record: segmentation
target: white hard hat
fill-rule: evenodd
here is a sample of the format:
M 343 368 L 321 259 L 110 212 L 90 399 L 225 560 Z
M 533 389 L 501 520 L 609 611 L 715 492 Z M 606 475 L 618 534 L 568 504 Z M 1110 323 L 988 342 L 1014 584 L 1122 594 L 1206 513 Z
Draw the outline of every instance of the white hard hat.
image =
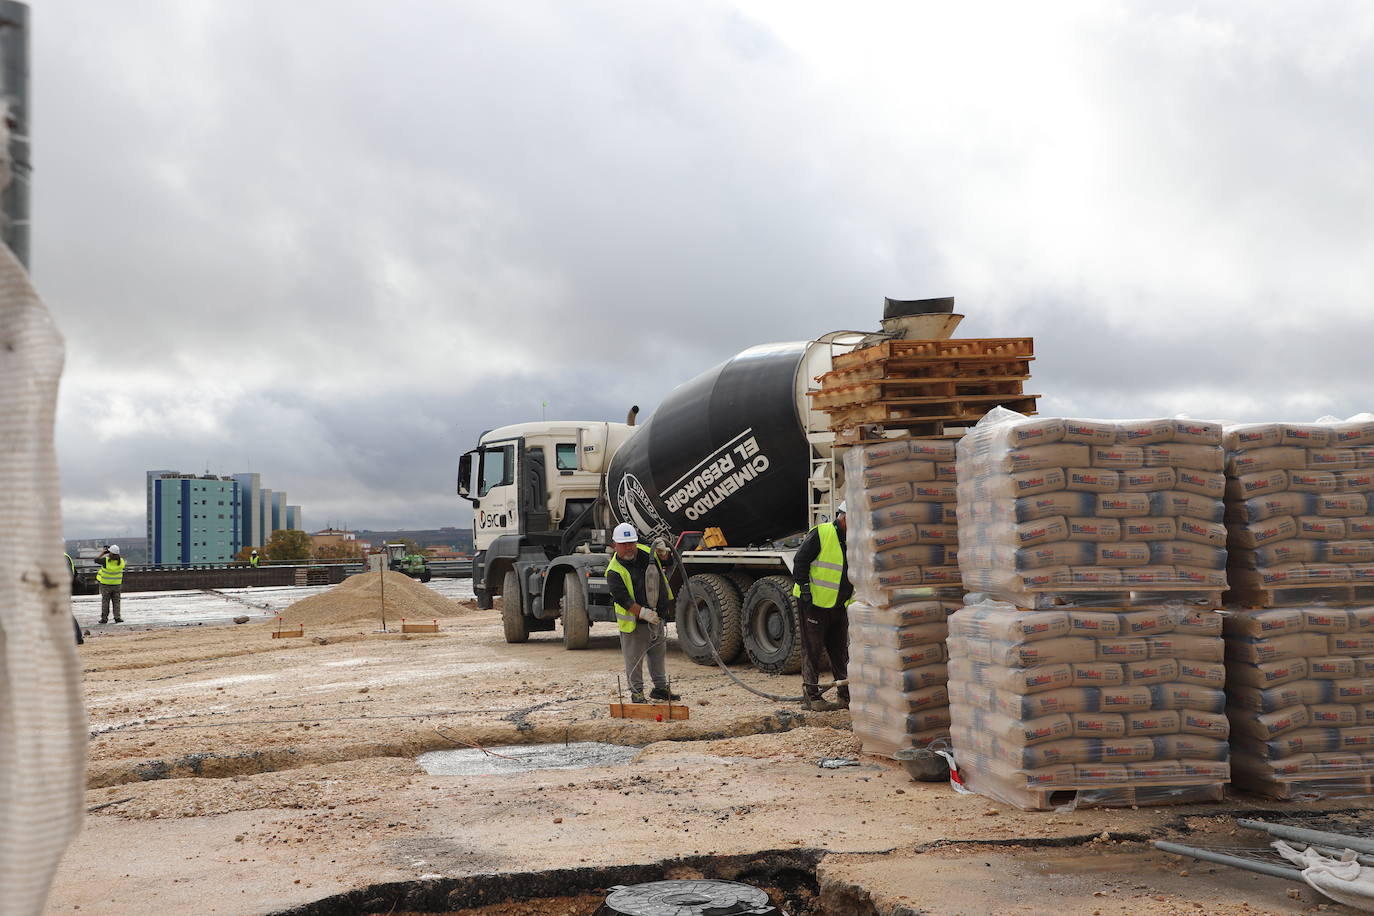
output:
M 842 500 L 836 507 L 836 514 L 847 513 L 847 501 Z
M 639 540 L 638 535 L 633 525 L 629 523 L 620 523 L 614 530 L 612 539 L 614 543 L 635 543 Z
M 120 554 L 120 549 L 117 544 L 109 545 L 108 550 L 111 554 L 118 555 Z

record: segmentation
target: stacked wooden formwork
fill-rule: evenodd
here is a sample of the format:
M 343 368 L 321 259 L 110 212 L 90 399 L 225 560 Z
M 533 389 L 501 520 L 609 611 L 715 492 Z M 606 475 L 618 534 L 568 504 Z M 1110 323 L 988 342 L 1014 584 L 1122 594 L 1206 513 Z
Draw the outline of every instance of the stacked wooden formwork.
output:
M 814 407 L 829 414 L 838 445 L 877 440 L 893 434 L 922 438 L 956 437 L 996 407 L 1002 406 L 1023 414 L 1034 414 L 1038 395 L 1026 394 L 1022 388 L 1030 376 L 1030 364 L 1033 359 L 1033 338 L 971 338 L 926 340 L 891 340 L 835 356 L 832 370 L 819 378 L 820 388 L 809 393 Z

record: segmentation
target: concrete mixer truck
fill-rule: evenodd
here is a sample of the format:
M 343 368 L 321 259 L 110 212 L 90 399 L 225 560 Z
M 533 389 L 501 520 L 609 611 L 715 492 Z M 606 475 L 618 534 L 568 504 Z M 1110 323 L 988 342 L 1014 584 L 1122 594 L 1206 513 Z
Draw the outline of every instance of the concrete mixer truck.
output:
M 795 551 L 781 542 L 831 518 L 843 492 L 843 470 L 826 415 L 813 409 L 807 394 L 837 354 L 885 340 L 948 338 L 963 317 L 953 313 L 953 298 L 886 302 L 881 332 L 835 331 L 814 340 L 753 346 L 669 393 L 649 420 L 634 426 L 636 407 L 624 423 L 581 421 L 529 422 L 488 430 L 459 461 L 457 492 L 474 506 L 474 588 L 479 608 L 490 609 L 499 596 L 506 641 L 525 642 L 531 632 L 552 631 L 559 620 L 567 649 L 585 649 L 593 623 L 614 623 L 613 605 L 604 578 L 610 529 L 623 520 L 634 524 L 646 542 L 662 537 L 680 546 L 683 575 L 690 576 L 695 608 L 678 587 L 677 641 L 693 662 L 714 664 L 713 648 L 728 663 L 744 654 L 761 671 L 780 674 L 800 671 L 800 645 L 790 571 Z

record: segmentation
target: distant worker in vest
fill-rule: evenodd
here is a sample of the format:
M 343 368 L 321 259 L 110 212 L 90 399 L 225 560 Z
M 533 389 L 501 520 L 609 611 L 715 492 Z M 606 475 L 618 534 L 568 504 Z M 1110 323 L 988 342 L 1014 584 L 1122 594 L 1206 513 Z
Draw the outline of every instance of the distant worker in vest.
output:
M 71 586 L 71 593 L 75 594 L 77 583 L 74 561 L 70 554 L 64 552 L 64 556 L 68 564 L 69 570 L 69 579 Z M 75 636 L 76 644 L 80 645 L 84 644 L 84 636 L 80 625 L 73 611 L 72 615 L 75 631 Z
M 251 552 L 249 560 L 252 567 L 257 568 L 260 563 L 260 557 L 258 551 L 254 548 Z
M 846 541 L 847 528 L 846 502 L 837 505 L 835 522 L 820 524 L 810 530 L 797 552 L 794 563 L 794 597 L 798 598 L 799 629 L 802 647 L 803 706 L 809 710 L 826 711 L 849 707 L 850 696 L 847 684 L 838 688 L 838 702 L 823 700 L 819 686 L 819 671 L 822 653 L 829 655 L 831 671 L 835 680 L 847 680 L 848 646 L 848 621 L 847 608 L 854 590 L 848 576 Z
M 670 691 L 666 673 L 666 639 L 664 618 L 674 598 L 663 564 L 673 559 L 666 545 L 656 544 L 653 549 L 639 542 L 639 536 L 633 525 L 624 522 L 614 529 L 612 538 L 615 555 L 607 566 L 606 577 L 615 611 L 626 674 L 632 702 L 645 703 L 651 700 L 679 700 L 680 696 Z M 641 663 L 646 659 L 654 687 L 646 698 Z
M 98 565 L 97 576 L 101 598 L 101 624 L 108 624 L 111 608 L 113 611 L 113 619 L 115 623 L 122 623 L 120 597 L 123 575 L 126 563 L 117 544 L 112 544 L 105 548 L 96 559 Z

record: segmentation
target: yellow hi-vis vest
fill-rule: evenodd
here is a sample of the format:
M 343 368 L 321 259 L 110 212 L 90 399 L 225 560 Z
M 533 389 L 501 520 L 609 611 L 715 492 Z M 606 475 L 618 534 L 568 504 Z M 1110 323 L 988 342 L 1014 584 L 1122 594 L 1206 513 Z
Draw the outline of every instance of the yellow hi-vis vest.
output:
M 635 595 L 630 572 L 620 561 L 618 556 L 614 556 L 608 565 L 606 571 L 607 579 L 614 573 L 620 576 L 634 604 L 639 602 Z M 623 633 L 632 633 L 636 627 L 638 620 L 628 609 L 616 603 L 614 609 L 619 630 Z M 650 553 L 659 574 L 663 579 L 663 589 L 670 601 L 675 598 L 657 557 L 647 545 L 639 544 L 638 549 L 643 552 Z
M 97 573 L 97 580 L 99 584 L 115 586 L 122 584 L 122 577 L 126 562 L 122 557 L 112 559 L 108 557 L 102 561 Z
M 836 606 L 844 568 L 844 555 L 834 523 L 824 523 L 812 529 L 818 533 L 820 541 L 820 552 L 809 568 L 811 600 L 814 607 L 829 608 Z M 800 584 L 793 584 L 793 597 L 801 597 Z

